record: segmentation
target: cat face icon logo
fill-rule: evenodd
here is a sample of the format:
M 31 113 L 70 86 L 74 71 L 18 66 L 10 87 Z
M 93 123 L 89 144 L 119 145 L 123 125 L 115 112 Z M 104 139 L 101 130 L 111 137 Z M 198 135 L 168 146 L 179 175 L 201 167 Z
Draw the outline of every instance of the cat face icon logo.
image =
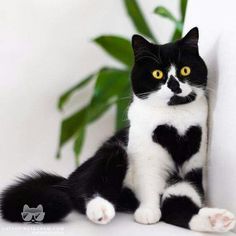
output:
M 23 208 L 23 212 L 21 213 L 23 221 L 28 222 L 34 222 L 32 223 L 42 222 L 44 218 L 45 214 L 45 212 L 43 212 L 43 206 L 41 204 L 39 205 L 35 208 L 30 208 L 26 203 Z

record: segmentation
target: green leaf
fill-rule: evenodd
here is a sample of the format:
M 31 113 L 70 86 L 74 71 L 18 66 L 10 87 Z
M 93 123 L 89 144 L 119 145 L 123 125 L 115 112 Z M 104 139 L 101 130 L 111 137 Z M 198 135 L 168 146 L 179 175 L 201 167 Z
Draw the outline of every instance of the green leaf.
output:
M 60 155 L 60 151 L 61 147 L 69 141 L 85 124 L 86 123 L 87 107 L 85 107 L 83 108 L 72 115 L 63 120 L 61 125 L 60 136 L 58 151 L 57 156 L 59 159 Z
M 110 102 L 111 103 L 107 103 L 103 102 L 105 103 L 97 103 L 89 106 L 89 108 L 87 120 L 88 123 L 92 123 L 93 122 L 102 116 L 102 114 L 106 112 L 114 103 Z
M 133 63 L 133 54 L 130 41 L 124 38 L 117 36 L 112 36 L 106 35 L 108 36 L 101 36 L 94 39 L 95 42 L 100 46 L 110 55 L 121 62 L 129 67 L 131 67 Z
M 148 25 L 146 21 L 143 13 L 136 0 L 124 0 L 124 2 L 127 12 L 131 19 L 137 31 L 145 36 L 149 37 L 151 39 L 155 42 L 156 42 L 156 40 Z
M 127 109 L 130 103 L 131 99 L 131 92 L 130 87 L 129 85 L 126 89 L 121 92 L 118 96 L 118 100 L 116 104 L 116 130 L 119 130 L 123 128 L 127 125 Z
M 58 103 L 58 109 L 61 110 L 62 110 L 66 103 L 70 98 L 75 91 L 80 89 L 89 83 L 91 80 L 95 78 L 94 74 L 92 74 L 86 77 L 86 78 L 82 80 L 77 84 L 71 88 L 63 94 L 60 97 Z
M 79 132 L 83 132 L 80 130 L 84 129 L 87 124 L 92 122 L 97 119 L 115 103 L 119 94 L 126 88 L 129 83 L 129 71 L 116 69 L 112 68 L 103 68 L 98 72 L 97 77 L 94 89 L 94 93 L 90 103 L 75 113 L 63 120 L 61 127 L 59 147 L 58 150 L 58 158 L 60 157 L 60 153 L 61 147 L 65 144 L 71 139 L 76 136 L 77 137 Z M 79 137 L 78 144 L 83 141 Z M 77 148 L 78 156 L 80 150 L 78 145 L 78 150 Z
M 167 18 L 172 21 L 176 23 L 177 21 L 178 23 L 178 21 L 169 10 L 162 6 L 159 6 L 155 8 L 154 13 L 155 13 L 163 17 Z
M 106 111 L 115 103 L 116 103 L 118 95 L 122 93 L 121 92 L 125 90 L 127 86 L 130 82 L 129 76 L 130 72 L 126 70 L 122 70 L 111 68 L 105 68 L 107 69 L 102 69 L 98 75 L 94 89 L 94 93 L 90 103 L 88 112 L 87 116 L 88 122 L 92 122 L 96 119 L 98 118 Z
M 175 30 L 172 36 L 171 41 L 173 42 L 181 38 L 182 34 L 182 30 L 180 30 L 177 28 L 175 28 Z
M 180 4 L 181 18 L 182 24 L 184 22 L 186 13 L 187 3 L 189 1 L 185 0 L 180 0 Z
M 175 24 L 175 30 L 172 36 L 171 41 L 175 41 L 180 38 L 181 38 L 183 27 L 183 23 L 175 18 L 174 16 L 169 10 L 162 6 L 158 6 L 160 7 L 155 8 L 154 12 L 157 14 L 170 20 Z
M 81 152 L 83 144 L 84 144 L 85 136 L 85 129 L 84 127 L 82 128 L 77 132 L 73 147 L 74 152 L 76 160 L 77 166 L 79 163 L 79 156 Z
M 130 72 L 127 70 L 122 70 L 111 68 L 105 68 L 107 69 L 102 69 L 98 75 L 95 85 L 94 89 L 94 93 L 91 101 L 91 105 L 98 103 L 100 103 L 111 100 L 113 98 L 119 94 L 123 89 L 125 89 L 130 82 L 129 76 Z

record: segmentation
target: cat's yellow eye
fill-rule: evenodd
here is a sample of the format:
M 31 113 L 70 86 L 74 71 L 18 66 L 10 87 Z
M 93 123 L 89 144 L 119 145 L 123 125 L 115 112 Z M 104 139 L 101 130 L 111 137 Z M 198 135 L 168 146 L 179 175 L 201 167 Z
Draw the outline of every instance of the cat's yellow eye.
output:
M 182 76 L 188 76 L 191 72 L 191 71 L 190 67 L 186 66 L 185 66 L 181 68 L 180 73 Z
M 154 70 L 152 73 L 152 76 L 156 79 L 162 79 L 163 77 L 163 72 L 162 71 L 157 69 L 158 70 Z

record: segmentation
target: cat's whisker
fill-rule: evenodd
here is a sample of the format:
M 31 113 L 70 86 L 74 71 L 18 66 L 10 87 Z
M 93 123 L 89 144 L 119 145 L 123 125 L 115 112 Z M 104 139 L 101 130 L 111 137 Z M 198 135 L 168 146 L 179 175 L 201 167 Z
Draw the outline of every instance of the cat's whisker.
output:
M 142 93 L 137 93 L 137 95 L 149 95 L 151 93 L 149 92 L 146 92 Z

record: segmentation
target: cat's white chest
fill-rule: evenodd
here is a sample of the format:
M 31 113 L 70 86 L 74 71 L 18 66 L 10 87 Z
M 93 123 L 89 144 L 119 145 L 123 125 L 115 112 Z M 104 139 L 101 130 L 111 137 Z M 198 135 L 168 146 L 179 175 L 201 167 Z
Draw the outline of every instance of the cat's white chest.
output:
M 156 168 L 157 173 L 162 173 L 166 170 L 175 168 L 173 161 L 166 149 L 152 141 L 152 134 L 157 126 L 166 124 L 175 127 L 180 135 L 185 133 L 188 128 L 192 126 L 197 125 L 201 127 L 203 132 L 203 136 L 205 137 L 206 130 L 207 108 L 207 103 L 205 98 L 202 99 L 189 104 L 178 106 L 160 106 L 155 107 L 147 106 L 144 101 L 138 99 L 134 100 L 129 109 L 128 116 L 130 121 L 129 140 L 127 149 L 130 165 L 127 175 L 126 184 L 130 187 L 134 185 L 133 175 L 137 168 L 148 165 L 147 169 Z
M 185 105 L 169 106 L 149 106 L 142 100 L 138 99 L 134 99 L 134 102 L 130 106 L 128 114 L 128 117 L 130 121 L 131 128 L 130 135 L 135 139 L 136 134 L 150 135 L 153 131 L 158 125 L 167 124 L 172 126 L 176 128 L 181 135 L 191 126 L 196 125 L 202 125 L 206 122 L 207 116 L 207 103 L 204 97 L 202 99 Z

